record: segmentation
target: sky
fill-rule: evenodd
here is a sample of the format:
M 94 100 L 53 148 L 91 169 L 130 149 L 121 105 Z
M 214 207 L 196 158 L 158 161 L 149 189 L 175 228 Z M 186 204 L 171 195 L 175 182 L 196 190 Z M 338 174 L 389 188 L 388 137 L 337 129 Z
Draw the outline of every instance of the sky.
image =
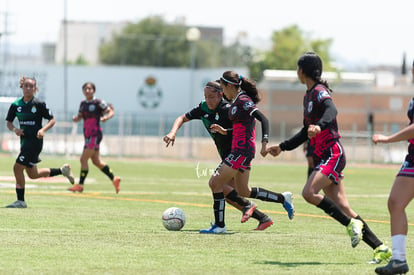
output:
M 400 65 L 405 52 L 407 59 L 407 63 L 411 64 L 414 57 L 414 0 L 349 0 L 345 1 L 333 0 L 314 0 L 310 1 L 300 0 L 258 0 L 254 1 L 242 0 L 235 1 L 211 0 L 205 1 L 187 0 L 55 0 L 0 0 L 0 32 L 4 32 L 5 17 L 7 11 L 7 28 L 11 34 L 7 36 L 7 44 L 11 48 L 19 45 L 38 44 L 45 42 L 57 42 L 59 27 L 66 14 L 67 20 L 118 22 L 122 21 L 137 22 L 149 16 L 162 15 L 168 23 L 184 17 L 186 25 L 222 27 L 224 31 L 225 41 L 231 42 L 241 33 L 247 33 L 249 43 L 255 47 L 269 45 L 273 32 L 295 24 L 311 39 L 332 39 L 331 56 L 339 63 L 362 67 L 370 65 Z M 4 47 L 5 39 L 3 35 L 0 39 L 0 49 Z

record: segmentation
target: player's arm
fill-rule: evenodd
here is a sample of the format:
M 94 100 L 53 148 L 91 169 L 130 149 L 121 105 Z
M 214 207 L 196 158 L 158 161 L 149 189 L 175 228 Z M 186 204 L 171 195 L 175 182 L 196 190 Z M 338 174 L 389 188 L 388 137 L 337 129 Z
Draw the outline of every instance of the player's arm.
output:
M 394 134 L 387 136 L 379 134 L 377 134 L 373 135 L 372 140 L 375 144 L 378 143 L 392 143 L 401 141 L 405 141 L 414 138 L 414 124 L 411 124 L 398 132 Z
M 328 98 L 322 102 L 322 104 L 325 110 L 320 120 L 314 125 L 309 125 L 308 130 L 308 137 L 311 138 L 315 137 L 318 134 L 323 130 L 327 128 L 330 123 L 332 123 L 336 117 L 338 112 L 337 111 L 336 107 L 331 99 Z
M 286 140 L 280 144 L 280 147 L 282 151 L 290 151 L 296 148 L 302 144 L 308 139 L 307 130 L 304 126 L 300 131 L 291 138 L 287 140 Z
M 170 132 L 165 136 L 164 136 L 163 140 L 166 144 L 166 147 L 168 147 L 171 142 L 172 147 L 174 145 L 175 137 L 177 132 L 184 123 L 190 120 L 190 119 L 187 118 L 186 115 L 180 115 L 175 121 Z
M 108 105 L 105 111 L 103 116 L 101 117 L 101 121 L 104 122 L 110 119 L 114 116 L 114 110 L 112 106 L 108 104 Z
M 268 151 L 267 150 L 267 145 L 269 137 L 269 122 L 265 115 L 257 109 L 256 110 L 252 112 L 254 113 L 251 115 L 261 122 L 262 136 L 261 144 L 262 142 L 261 152 L 260 152 L 263 157 L 267 155 Z
M 212 124 L 210 127 L 210 132 L 215 133 L 220 133 L 222 135 L 231 135 L 232 133 L 232 128 L 229 128 L 227 129 L 218 124 Z
M 46 124 L 45 126 L 40 129 L 37 133 L 37 137 L 38 139 L 42 139 L 43 138 L 46 131 L 47 131 L 54 126 L 56 121 L 54 117 L 52 117 Z
M 78 121 L 82 120 L 83 117 L 81 112 L 80 111 L 77 115 L 73 116 L 72 120 L 74 121 L 72 122 L 80 122 Z
M 23 130 L 24 129 L 16 128 L 13 123 L 14 122 L 9 121 L 8 120 L 6 125 L 9 130 L 13 132 L 18 136 L 24 135 Z

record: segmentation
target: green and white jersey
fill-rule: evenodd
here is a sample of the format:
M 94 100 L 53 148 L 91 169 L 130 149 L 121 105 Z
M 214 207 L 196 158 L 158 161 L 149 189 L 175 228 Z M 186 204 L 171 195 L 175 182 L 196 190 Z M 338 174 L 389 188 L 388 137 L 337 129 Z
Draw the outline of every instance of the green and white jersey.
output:
M 10 107 L 7 114 L 6 121 L 13 122 L 16 117 L 17 117 L 19 124 L 20 129 L 24 129 L 23 130 L 24 135 L 20 136 L 21 142 L 21 146 L 25 146 L 26 142 L 35 141 L 39 141 L 37 137 L 37 133 L 42 127 L 42 122 L 43 118 L 49 120 L 53 119 L 53 114 L 46 105 L 46 103 L 34 97 L 29 102 L 25 102 L 22 97 L 13 102 Z

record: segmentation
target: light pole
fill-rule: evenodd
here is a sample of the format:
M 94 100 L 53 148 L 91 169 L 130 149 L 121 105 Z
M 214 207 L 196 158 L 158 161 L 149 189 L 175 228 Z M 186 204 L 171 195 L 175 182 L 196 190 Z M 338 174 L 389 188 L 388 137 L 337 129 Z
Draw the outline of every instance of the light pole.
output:
M 196 90 L 195 85 L 195 81 L 194 77 L 195 73 L 196 51 L 196 43 L 200 38 L 201 34 L 199 29 L 195 27 L 192 27 L 187 30 L 186 34 L 186 38 L 190 43 L 190 89 L 189 102 L 189 106 L 190 110 L 193 106 L 194 102 L 194 93 Z M 192 133 L 190 133 L 190 126 L 188 126 L 185 130 L 185 135 L 189 138 L 188 157 L 192 157 Z

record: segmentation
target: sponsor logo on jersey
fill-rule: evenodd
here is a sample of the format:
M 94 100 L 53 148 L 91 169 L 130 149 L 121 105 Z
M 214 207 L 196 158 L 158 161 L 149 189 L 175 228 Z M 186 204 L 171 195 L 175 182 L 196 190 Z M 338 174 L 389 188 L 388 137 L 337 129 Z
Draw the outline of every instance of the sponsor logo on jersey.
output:
M 243 109 L 247 111 L 248 110 L 254 106 L 254 103 L 252 101 L 248 101 L 244 103 L 243 108 Z
M 35 125 L 35 121 L 19 121 L 19 124 L 22 125 L 27 125 L 31 126 Z

